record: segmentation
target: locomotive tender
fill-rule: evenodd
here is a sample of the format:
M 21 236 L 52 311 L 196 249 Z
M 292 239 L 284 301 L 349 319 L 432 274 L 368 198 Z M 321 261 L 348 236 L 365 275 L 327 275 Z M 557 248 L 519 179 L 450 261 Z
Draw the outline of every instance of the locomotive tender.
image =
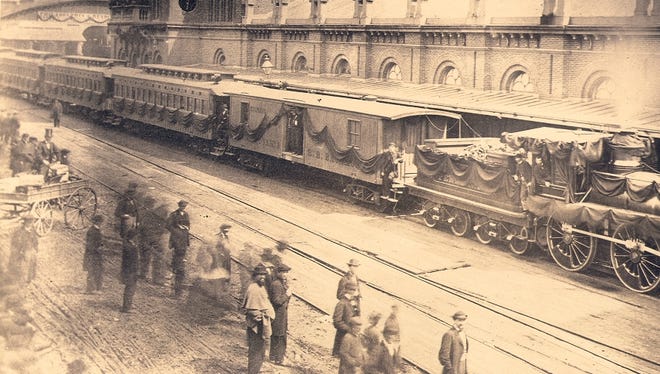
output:
M 36 52 L 0 51 L 0 85 L 39 100 L 59 99 L 69 107 L 112 124 L 171 132 L 198 150 L 216 155 L 231 154 L 244 165 L 267 171 L 272 164 L 285 161 L 328 172 L 346 181 L 345 194 L 352 199 L 387 208 L 407 200 L 419 205 L 424 222 L 431 228 L 448 223 L 453 234 L 462 236 L 472 232 L 485 245 L 496 239 L 506 242 L 513 253 L 523 255 L 533 243 L 547 249 L 556 264 L 569 271 L 583 271 L 596 257 L 608 257 L 614 272 L 626 288 L 642 293 L 653 292 L 660 284 L 660 231 L 659 174 L 644 167 L 642 160 L 651 153 L 649 143 L 633 134 L 542 128 L 504 135 L 500 138 L 462 138 L 462 116 L 450 112 L 377 102 L 371 98 L 358 99 L 285 90 L 236 80 L 230 75 L 207 69 L 160 65 L 143 65 L 136 69 L 125 67 L 122 61 L 74 56 L 58 57 Z M 381 196 L 381 172 L 388 160 L 383 149 L 394 142 L 404 150 L 403 161 L 390 196 Z

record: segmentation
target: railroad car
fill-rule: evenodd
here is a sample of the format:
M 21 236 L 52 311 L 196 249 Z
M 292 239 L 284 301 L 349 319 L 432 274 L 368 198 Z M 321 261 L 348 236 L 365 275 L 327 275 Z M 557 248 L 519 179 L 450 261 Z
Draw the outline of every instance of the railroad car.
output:
M 513 252 L 524 255 L 532 241 L 546 248 L 553 259 L 563 269 L 574 272 L 586 270 L 596 258 L 607 261 L 624 286 L 636 292 L 647 293 L 655 291 L 660 285 L 660 188 L 660 173 L 645 166 L 644 158 L 652 156 L 651 139 L 633 132 L 622 132 L 614 134 L 550 128 L 538 128 L 504 135 L 500 139 L 463 139 L 456 141 L 430 139 L 418 147 L 414 157 L 418 174 L 407 186 L 409 194 L 423 201 L 422 215 L 426 224 L 431 227 L 444 223 L 449 224 L 454 235 L 461 236 L 473 231 L 480 242 L 487 244 L 496 239 L 506 241 Z
M 104 110 L 111 109 L 105 101 L 111 98 L 113 90 L 112 68 L 127 64 L 122 60 L 81 56 L 64 56 L 60 58 L 44 62 L 43 95 L 52 100 L 56 99 L 63 103 L 67 110 L 79 111 L 86 115 L 92 115 L 96 121 Z
M 37 99 L 41 97 L 44 79 L 44 66 L 45 62 L 51 59 L 57 58 L 61 55 L 55 53 L 31 50 L 12 50 L 0 52 L 0 84 L 3 88 L 13 90 L 25 95 L 30 99 Z

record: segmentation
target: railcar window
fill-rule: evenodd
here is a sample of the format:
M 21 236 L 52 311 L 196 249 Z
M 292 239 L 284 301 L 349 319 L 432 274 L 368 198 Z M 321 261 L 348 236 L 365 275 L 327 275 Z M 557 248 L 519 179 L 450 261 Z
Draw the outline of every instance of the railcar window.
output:
M 249 120 L 249 114 L 250 104 L 247 102 L 241 102 L 240 122 L 240 124 L 247 124 Z
M 351 146 L 359 147 L 360 145 L 361 122 L 362 121 L 348 119 L 348 145 Z
M 202 114 L 206 114 L 206 102 L 205 100 L 201 100 L 201 112 Z

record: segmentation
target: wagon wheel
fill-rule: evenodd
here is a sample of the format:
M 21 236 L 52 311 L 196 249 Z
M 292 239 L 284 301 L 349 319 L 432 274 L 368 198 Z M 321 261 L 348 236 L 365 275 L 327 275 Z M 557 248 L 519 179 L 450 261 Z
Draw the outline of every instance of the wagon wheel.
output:
M 66 226 L 72 229 L 83 229 L 89 226 L 91 222 L 91 218 L 95 215 L 97 208 L 97 199 L 95 191 L 88 187 L 82 187 L 77 189 L 68 197 L 64 206 L 64 219 Z
M 632 224 L 624 223 L 619 226 L 615 231 L 613 237 L 627 242 L 624 244 L 612 242 L 610 248 L 610 254 L 611 260 L 615 273 L 624 286 L 633 291 L 641 293 L 648 293 L 657 289 L 660 284 L 660 257 L 652 253 L 643 251 L 642 245 L 653 249 L 657 251 L 660 247 L 657 240 L 653 238 L 642 239 L 636 227 Z
M 453 234 L 460 237 L 464 236 L 468 231 L 471 225 L 471 221 L 469 213 L 461 209 L 455 208 L 452 212 L 452 217 L 453 219 L 451 223 L 450 228 Z
M 547 228 L 548 248 L 553 259 L 559 266 L 568 271 L 575 272 L 581 271 L 587 268 L 591 263 L 595 257 L 597 248 L 597 240 L 592 236 L 586 234 L 573 231 L 572 229 L 576 228 L 586 231 L 586 227 L 582 226 L 575 227 L 569 224 L 565 224 L 551 218 L 548 223 Z
M 52 228 L 53 224 L 53 209 L 48 201 L 40 201 L 33 204 L 31 210 L 30 214 L 34 217 L 35 220 L 33 224 L 35 231 L 39 236 L 43 236 L 50 232 Z
M 475 235 L 478 241 L 483 244 L 487 245 L 492 242 L 493 237 L 489 235 L 489 221 L 488 217 L 482 216 L 478 216 L 475 220 L 475 227 L 479 227 L 475 231 Z
M 519 227 L 519 226 L 512 225 L 510 228 L 512 233 L 514 235 L 509 242 L 508 246 L 510 250 L 514 253 L 518 255 L 523 255 L 527 253 L 530 247 L 529 238 L 529 232 L 527 227 L 523 226 Z
M 424 210 L 423 218 L 424 222 L 427 227 L 432 228 L 436 227 L 440 219 L 442 207 L 438 205 L 431 201 L 424 202 L 423 210 Z

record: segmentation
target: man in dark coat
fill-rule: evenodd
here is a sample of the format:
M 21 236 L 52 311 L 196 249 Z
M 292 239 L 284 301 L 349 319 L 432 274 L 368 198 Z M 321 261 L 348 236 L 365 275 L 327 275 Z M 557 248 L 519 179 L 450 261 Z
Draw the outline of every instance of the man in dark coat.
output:
M 348 263 L 348 270 L 340 280 L 338 284 L 336 295 L 337 299 L 340 300 L 342 299 L 345 293 L 345 285 L 349 283 L 355 284 L 357 288 L 354 294 L 355 301 L 357 305 L 357 316 L 360 316 L 361 312 L 360 305 L 360 300 L 361 296 L 359 284 L 359 279 L 357 274 L 358 268 L 360 265 L 359 261 L 355 259 L 350 259 Z
M 182 200 L 178 202 L 178 209 L 171 213 L 168 217 L 166 227 L 170 233 L 169 246 L 173 250 L 172 267 L 175 276 L 174 285 L 174 296 L 178 298 L 182 296 L 183 290 L 183 284 L 185 277 L 185 259 L 189 243 L 190 219 L 188 213 L 184 211 L 189 203 L 186 201 Z
M 269 341 L 272 331 L 271 321 L 275 317 L 275 313 L 269 299 L 265 286 L 265 280 L 266 270 L 264 266 L 260 264 L 255 267 L 253 271 L 253 282 L 248 286 L 242 306 L 245 311 L 248 347 L 248 374 L 258 374 L 261 368 L 265 356 L 266 344 Z
M 459 311 L 452 316 L 454 323 L 452 327 L 443 335 L 441 346 L 438 356 L 440 362 L 443 367 L 443 374 L 464 374 L 468 373 L 467 366 L 467 360 L 466 356 L 468 351 L 469 345 L 467 337 L 464 330 L 464 325 L 468 315 L 463 312 Z
M 119 231 L 120 237 L 124 238 L 127 230 L 131 228 L 135 229 L 137 227 L 138 215 L 138 209 L 137 192 L 138 184 L 135 182 L 130 182 L 125 192 L 121 195 L 114 213 L 116 219 L 117 227 Z
M 104 247 L 103 236 L 100 229 L 100 226 L 103 221 L 103 216 L 96 215 L 92 217 L 92 225 L 88 230 L 86 236 L 86 243 L 83 261 L 83 269 L 88 272 L 86 290 L 87 293 L 95 293 L 101 291 L 102 286 L 103 268 L 103 251 Z
M 231 278 L 231 263 L 232 265 L 231 248 L 232 244 L 229 236 L 229 232 L 231 225 L 226 223 L 221 225 L 217 234 L 218 238 L 216 245 L 216 263 L 212 264 L 212 268 L 219 267 L 227 271 L 227 277 L 222 279 L 222 284 L 221 286 L 223 290 L 227 290 L 229 286 L 229 282 Z
M 52 129 L 46 129 L 45 132 L 44 141 L 40 142 L 37 148 L 37 157 L 39 161 L 40 173 L 46 178 L 50 170 L 51 166 L 60 160 L 60 151 L 58 147 L 52 142 L 53 134 Z
M 351 318 L 359 316 L 357 303 L 355 298 L 355 294 L 357 290 L 357 284 L 350 282 L 345 284 L 343 297 L 339 301 L 334 309 L 333 318 L 333 326 L 337 329 L 333 346 L 332 355 L 336 357 L 339 355 L 339 350 L 343 337 L 351 330 L 349 322 L 350 322 Z
M 133 298 L 137 288 L 138 270 L 138 259 L 139 257 L 137 245 L 135 241 L 136 233 L 135 229 L 128 229 L 123 241 L 122 252 L 121 277 L 121 281 L 125 286 L 123 297 L 123 304 L 120 312 L 128 313 L 132 306 Z
M 12 176 L 22 172 L 30 171 L 34 162 L 33 158 L 34 156 L 34 151 L 33 147 L 29 141 L 29 134 L 25 133 L 21 135 L 21 140 L 11 149 L 10 158 L 11 156 L 10 167 L 12 171 Z
M 138 227 L 138 240 L 140 252 L 140 265 L 139 278 L 146 279 L 149 273 L 149 270 L 152 264 L 152 260 L 160 245 L 162 236 L 165 232 L 165 218 L 158 216 L 154 210 L 155 200 L 151 195 L 144 198 L 140 223 Z M 157 276 L 152 273 L 152 278 L 155 282 Z
M 26 216 L 23 220 L 22 225 L 14 231 L 11 237 L 10 248 L 10 254 L 7 269 L 13 283 L 17 284 L 30 283 L 36 275 L 38 244 L 38 237 L 33 227 L 34 218 L 30 216 Z
M 398 148 L 395 143 L 389 143 L 388 148 L 383 154 L 385 159 L 383 166 L 381 170 L 382 186 L 382 197 L 387 198 L 391 197 L 391 190 L 394 179 L 398 177 L 398 164 L 404 161 L 399 155 Z
M 51 110 L 51 115 L 53 119 L 53 123 L 54 127 L 58 127 L 60 126 L 60 122 L 63 111 L 63 107 L 61 103 L 56 98 L 53 103 Z
M 276 270 L 276 276 L 271 285 L 270 299 L 275 311 L 275 317 L 272 323 L 272 330 L 270 350 L 270 361 L 278 365 L 285 364 L 284 360 L 287 344 L 288 316 L 288 306 L 292 293 L 288 283 L 287 273 L 292 269 L 285 264 L 279 264 Z
M 361 369 L 365 362 L 364 351 L 360 338 L 360 331 L 362 323 L 358 317 L 352 317 L 348 322 L 349 329 L 345 335 L 343 336 L 339 350 L 340 363 L 339 364 L 339 374 L 355 374 L 362 373 Z
M 373 366 L 369 370 L 365 370 L 365 374 L 395 374 L 400 372 L 402 363 L 400 347 L 399 330 L 397 326 L 391 326 L 385 325 L 383 332 L 383 339 L 376 348 L 374 354 Z

